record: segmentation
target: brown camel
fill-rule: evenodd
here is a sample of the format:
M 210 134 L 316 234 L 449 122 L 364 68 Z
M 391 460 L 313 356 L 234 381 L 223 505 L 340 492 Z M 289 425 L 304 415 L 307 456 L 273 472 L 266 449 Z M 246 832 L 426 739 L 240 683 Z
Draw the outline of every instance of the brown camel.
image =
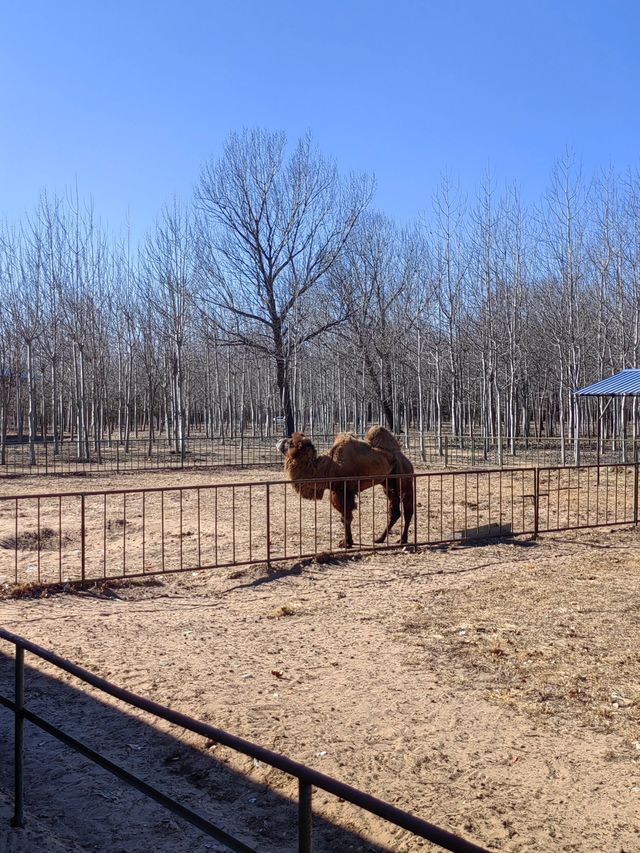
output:
M 363 442 L 347 432 L 338 434 L 331 449 L 325 454 L 319 455 L 310 439 L 298 431 L 288 439 L 281 439 L 276 446 L 283 453 L 285 473 L 303 499 L 320 500 L 326 488 L 330 490 L 332 504 L 341 515 L 345 533 L 339 547 L 351 548 L 353 544 L 351 528 L 357 493 L 380 484 L 388 498 L 388 523 L 383 533 L 374 540 L 379 543 L 386 540 L 394 524 L 401 516 L 401 502 L 404 509 L 404 523 L 400 543 L 406 543 L 409 525 L 413 515 L 414 506 L 413 467 L 410 461 L 403 453 L 395 437 L 383 427 L 376 426 L 369 429 Z M 332 477 L 349 479 L 330 482 Z

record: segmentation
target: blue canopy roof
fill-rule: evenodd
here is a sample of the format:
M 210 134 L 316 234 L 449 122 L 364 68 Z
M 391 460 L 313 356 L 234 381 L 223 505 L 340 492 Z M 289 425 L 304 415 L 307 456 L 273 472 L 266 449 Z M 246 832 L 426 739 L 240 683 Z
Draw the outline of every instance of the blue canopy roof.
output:
M 580 396 L 640 396 L 640 369 L 634 368 L 627 368 L 605 379 L 599 381 L 576 391 L 575 395 Z

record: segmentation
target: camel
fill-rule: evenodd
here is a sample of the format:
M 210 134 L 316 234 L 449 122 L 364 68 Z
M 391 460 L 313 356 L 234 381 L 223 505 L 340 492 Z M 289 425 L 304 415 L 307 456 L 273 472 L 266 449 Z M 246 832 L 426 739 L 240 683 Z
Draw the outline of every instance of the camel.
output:
M 304 499 L 321 500 L 325 490 L 329 489 L 332 504 L 342 518 L 345 538 L 339 543 L 340 547 L 351 548 L 353 544 L 351 525 L 356 504 L 356 494 L 380 484 L 385 492 L 388 502 L 388 522 L 384 532 L 374 539 L 377 544 L 385 541 L 395 523 L 401 516 L 401 502 L 404 510 L 404 524 L 399 542 L 406 543 L 414 508 L 413 466 L 409 459 L 404 455 L 395 437 L 382 426 L 374 426 L 369 429 L 363 441 L 348 433 L 339 433 L 328 453 L 319 455 L 310 439 L 300 432 L 295 432 L 289 439 L 283 438 L 276 444 L 277 448 L 284 456 L 284 470 L 296 490 Z M 350 479 L 331 482 L 332 477 Z

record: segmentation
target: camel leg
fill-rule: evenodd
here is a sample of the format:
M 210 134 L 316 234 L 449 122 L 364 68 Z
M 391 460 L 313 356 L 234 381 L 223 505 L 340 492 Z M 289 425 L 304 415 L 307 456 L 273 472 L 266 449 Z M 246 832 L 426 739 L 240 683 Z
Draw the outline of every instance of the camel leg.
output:
M 344 528 L 344 538 L 337 544 L 342 548 L 351 548 L 353 544 L 352 532 L 351 525 L 352 527 L 353 512 L 356 506 L 356 500 L 355 493 L 351 490 L 344 488 L 344 484 L 340 483 L 331 493 L 331 501 L 333 506 L 340 514 Z
M 388 500 L 388 523 L 383 533 L 374 539 L 376 543 L 381 543 L 386 540 L 392 528 L 396 522 L 401 517 L 400 504 L 400 494 L 398 484 L 395 479 L 384 483 L 383 488 Z
M 408 478 L 403 480 L 401 484 L 403 509 L 404 513 L 404 523 L 402 532 L 400 542 L 406 544 L 408 539 L 408 531 L 414 512 L 414 494 L 413 479 Z

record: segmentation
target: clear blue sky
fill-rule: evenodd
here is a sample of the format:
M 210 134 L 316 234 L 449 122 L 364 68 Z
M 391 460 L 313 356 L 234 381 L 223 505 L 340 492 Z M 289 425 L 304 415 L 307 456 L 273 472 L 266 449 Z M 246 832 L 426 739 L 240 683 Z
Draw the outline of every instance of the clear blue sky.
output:
M 227 132 L 251 125 L 285 130 L 291 140 L 309 129 L 323 152 L 334 157 L 342 169 L 371 171 L 377 178 L 377 206 L 404 221 L 429 207 L 431 192 L 446 169 L 471 193 L 488 163 L 498 179 L 519 182 L 528 201 L 540 195 L 552 165 L 568 145 L 581 157 L 586 172 L 612 164 L 621 169 L 640 166 L 640 3 L 611 0 L 448 1 L 306 0 L 186 0 L 182 2 L 34 0 L 4 3 L 0 18 L 0 216 L 12 219 L 33 205 L 41 188 L 60 191 L 78 181 L 81 193 L 94 196 L 97 212 L 116 228 L 129 212 L 134 232 L 141 235 L 173 193 L 188 198 L 203 160 L 219 153 Z

